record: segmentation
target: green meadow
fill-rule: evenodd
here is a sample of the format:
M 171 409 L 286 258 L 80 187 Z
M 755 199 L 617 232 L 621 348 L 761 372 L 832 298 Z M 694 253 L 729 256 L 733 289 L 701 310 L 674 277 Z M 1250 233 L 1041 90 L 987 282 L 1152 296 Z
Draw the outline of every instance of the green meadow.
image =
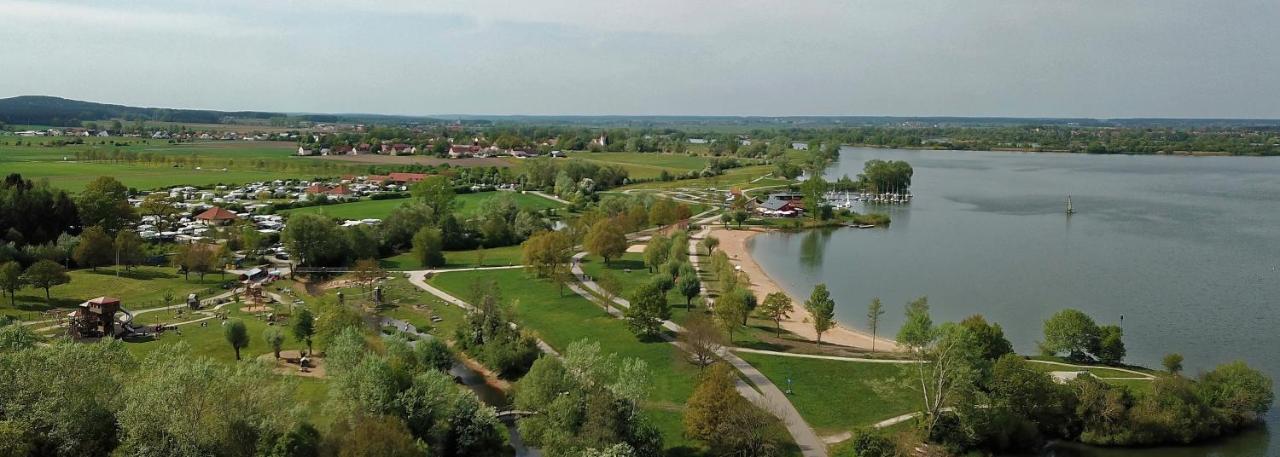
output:
M 286 214 L 315 213 L 339 219 L 359 219 L 372 218 L 383 219 L 390 215 L 392 211 L 411 199 L 391 199 L 387 200 L 365 200 L 347 203 L 306 207 L 282 211 Z M 457 205 L 456 212 L 463 217 L 470 217 L 475 215 L 479 212 L 482 202 L 499 195 L 499 192 L 481 192 L 483 193 L 459 194 L 455 200 Z M 506 193 L 514 198 L 516 205 L 521 208 L 537 211 L 546 209 L 563 207 L 560 203 L 533 194 L 513 193 Z

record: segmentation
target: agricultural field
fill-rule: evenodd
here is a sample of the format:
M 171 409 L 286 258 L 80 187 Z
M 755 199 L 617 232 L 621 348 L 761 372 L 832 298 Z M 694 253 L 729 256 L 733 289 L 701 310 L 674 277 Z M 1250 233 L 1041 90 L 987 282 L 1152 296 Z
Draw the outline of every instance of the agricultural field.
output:
M 385 219 L 395 209 L 411 199 L 388 199 L 386 200 L 364 200 L 356 202 L 306 207 L 282 211 L 285 214 L 316 213 L 339 219 L 363 219 L 368 218 Z M 461 216 L 468 217 L 474 216 L 478 212 L 482 202 L 499 194 L 498 192 L 484 192 L 480 193 L 461 194 L 454 200 L 457 204 L 456 213 Z M 563 207 L 562 204 L 531 193 L 507 193 L 514 198 L 518 207 L 538 211 L 546 209 Z
M 44 289 L 28 287 L 19 290 L 16 295 L 16 306 L 10 305 L 7 297 L 0 301 L 0 315 L 8 315 L 24 320 L 38 320 L 41 312 L 55 308 L 71 308 L 87 300 L 101 296 L 109 296 L 121 299 L 123 308 L 133 311 L 164 306 L 162 298 L 166 290 L 172 291 L 177 301 L 184 300 L 188 293 L 199 293 L 203 298 L 222 291 L 218 286 L 223 282 L 219 274 L 208 274 L 202 282 L 196 274 L 185 280 L 173 267 L 160 267 L 140 266 L 116 276 L 115 268 L 100 268 L 97 272 L 87 269 L 69 271 L 71 282 L 50 288 L 51 301 L 46 302 Z
M 150 189 L 183 185 L 203 186 L 221 184 L 231 184 L 287 178 L 311 178 L 357 171 L 357 167 L 331 163 L 301 161 L 290 156 L 291 143 L 271 142 L 206 142 L 171 144 L 161 140 L 130 138 L 85 138 L 85 144 L 52 145 L 67 138 L 47 137 L 0 137 L 0 161 L 6 173 L 19 173 L 28 178 L 47 179 L 53 187 L 75 192 L 97 176 L 113 176 L 129 187 Z M 108 153 L 118 150 L 124 152 L 170 157 L 183 163 L 168 163 L 164 161 L 117 161 L 109 159 L 88 161 L 77 160 L 76 152 L 98 151 Z
M 628 175 L 633 178 L 653 178 L 658 177 L 664 169 L 672 174 L 681 174 L 691 171 L 705 169 L 708 159 L 704 157 L 681 154 L 650 153 L 604 152 L 597 153 L 587 152 L 576 152 L 568 154 L 570 158 L 579 159 L 603 165 L 619 165 L 628 171 Z

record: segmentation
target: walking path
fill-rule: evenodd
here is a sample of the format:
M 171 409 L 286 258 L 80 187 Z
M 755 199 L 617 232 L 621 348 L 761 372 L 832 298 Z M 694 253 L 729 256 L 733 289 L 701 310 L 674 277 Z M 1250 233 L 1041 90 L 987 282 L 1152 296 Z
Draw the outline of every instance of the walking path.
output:
M 563 204 L 568 205 L 572 205 L 572 203 L 568 201 L 547 193 L 540 191 L 526 191 L 526 192 Z
M 1122 380 L 1155 380 L 1156 376 L 1146 373 L 1118 367 L 1104 366 L 1083 365 L 1071 364 L 1062 362 L 1032 359 L 1028 359 L 1029 362 L 1076 368 L 1086 370 L 1092 368 L 1103 369 L 1123 372 L 1136 375 L 1136 377 L 1102 377 L 1093 375 L 1099 379 Z
M 739 380 L 737 390 L 746 398 L 758 406 L 778 417 L 786 427 L 805 457 L 827 457 L 826 445 L 807 423 L 782 391 L 761 372 L 726 348 L 722 348 L 716 353 L 744 375 L 756 389 Z M 581 251 L 573 257 L 571 270 L 580 283 L 587 288 L 603 296 L 609 296 L 602 287 L 585 275 L 581 268 L 580 260 L 587 254 Z M 601 304 L 598 298 L 572 283 L 570 289 L 594 303 Z M 665 319 L 662 323 L 664 328 L 676 333 L 684 332 L 683 328 L 677 324 Z M 627 300 L 615 297 L 611 300 L 620 308 L 629 308 L 630 304 Z M 611 315 L 620 318 L 624 315 L 621 310 L 605 306 Z M 663 339 L 680 346 L 670 335 L 662 334 Z M 697 246 L 691 237 L 690 246 Z
M 851 357 L 795 353 L 765 350 L 739 347 L 734 347 L 730 349 L 735 352 L 742 352 L 777 356 L 801 358 L 868 363 L 903 364 L 913 364 L 919 362 L 915 360 L 903 359 L 880 359 Z
M 524 268 L 521 266 L 505 266 L 501 267 L 488 267 L 459 269 L 427 270 L 407 271 L 409 283 L 443 300 L 448 303 L 458 306 L 468 311 L 475 311 L 474 307 L 465 301 L 457 298 L 429 284 L 426 280 L 427 274 L 433 274 L 456 271 L 497 270 L 517 268 Z M 539 338 L 536 343 L 542 352 L 559 357 L 560 355 L 556 350 L 544 341 Z M 512 328 L 519 328 L 513 321 L 510 324 Z

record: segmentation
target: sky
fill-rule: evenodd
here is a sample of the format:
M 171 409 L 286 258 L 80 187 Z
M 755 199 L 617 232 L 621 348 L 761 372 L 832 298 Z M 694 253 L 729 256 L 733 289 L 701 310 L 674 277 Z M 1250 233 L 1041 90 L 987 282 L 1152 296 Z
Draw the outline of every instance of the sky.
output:
M 669 0 L 635 1 L 505 0 L 142 0 L 136 1 L 0 0 L 0 96 L 45 95 L 138 106 L 325 113 L 603 115 L 818 115 L 1237 118 L 1280 118 L 1280 0 Z

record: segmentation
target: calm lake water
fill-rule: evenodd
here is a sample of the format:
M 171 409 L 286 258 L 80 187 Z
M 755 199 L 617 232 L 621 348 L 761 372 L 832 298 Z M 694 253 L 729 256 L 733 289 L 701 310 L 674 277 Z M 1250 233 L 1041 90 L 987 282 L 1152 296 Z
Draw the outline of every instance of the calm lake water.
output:
M 1123 324 L 1129 363 L 1158 367 L 1164 353 L 1183 353 L 1187 373 L 1192 375 L 1221 363 L 1241 359 L 1280 381 L 1280 312 L 1280 159 L 1243 157 L 1094 156 L 1070 154 L 900 150 L 845 148 L 827 177 L 856 176 L 869 158 L 906 160 L 914 167 L 913 204 L 880 209 L 893 217 L 888 229 L 845 229 L 757 235 L 751 249 L 765 271 L 796 296 L 806 297 L 814 284 L 825 281 L 838 301 L 837 318 L 850 327 L 866 329 L 866 304 L 877 295 L 887 306 L 880 331 L 893 336 L 903 319 L 903 305 L 917 296 L 928 296 L 935 322 L 957 321 L 976 312 L 1001 325 L 1019 353 L 1035 353 L 1044 320 L 1064 307 L 1081 309 L 1103 324 Z M 1056 451 L 1056 455 L 1231 456 L 1280 455 L 1280 441 L 1270 437 L 1280 426 L 1280 415 L 1273 410 L 1266 429 L 1206 446 L 1173 449 Z M 1066 195 L 1071 195 L 1076 214 L 1065 216 Z

